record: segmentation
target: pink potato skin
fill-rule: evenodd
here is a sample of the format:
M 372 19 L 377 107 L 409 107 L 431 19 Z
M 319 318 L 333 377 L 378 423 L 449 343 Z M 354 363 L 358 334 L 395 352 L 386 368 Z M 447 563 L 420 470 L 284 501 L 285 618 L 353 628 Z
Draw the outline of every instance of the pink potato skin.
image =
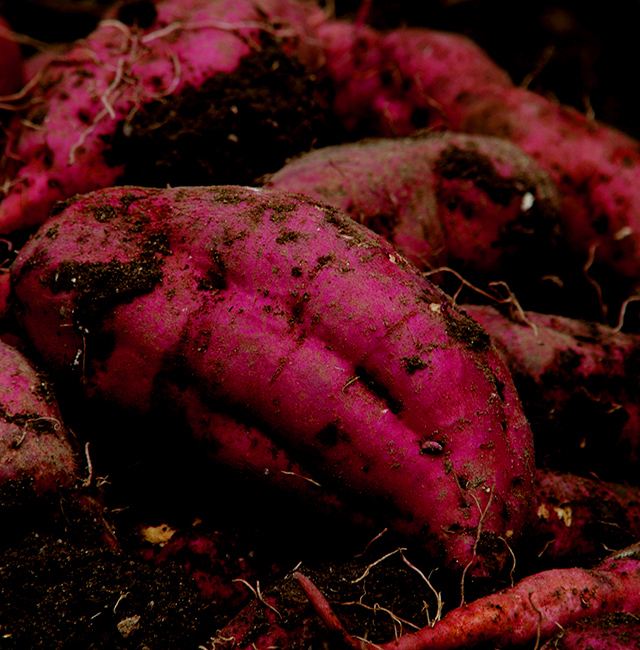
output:
M 637 141 L 610 127 L 526 89 L 514 87 L 508 76 L 477 46 L 461 35 L 420 28 L 398 29 L 386 35 L 359 25 L 337 22 L 324 25 L 320 32 L 326 47 L 329 69 L 338 88 L 335 106 L 346 126 L 361 134 L 392 136 L 408 135 L 420 128 L 442 126 L 455 131 L 498 136 L 509 139 L 537 161 L 554 178 L 563 199 L 561 213 L 568 243 L 586 263 L 591 247 L 595 247 L 595 264 L 612 269 L 635 286 L 640 276 L 640 209 L 636 194 L 640 176 L 640 148 Z
M 589 618 L 569 626 L 542 646 L 542 650 L 608 650 L 638 650 L 640 646 L 640 620 L 638 616 L 621 613 L 615 613 L 604 616 Z
M 546 464 L 554 469 L 582 474 L 594 472 L 605 480 L 618 482 L 624 479 L 637 483 L 637 473 L 640 461 L 640 396 L 637 385 L 637 378 L 640 371 L 640 334 L 620 332 L 601 324 L 557 316 L 525 312 L 527 322 L 515 321 L 493 307 L 468 305 L 464 309 L 489 332 L 516 382 L 525 410 L 536 436 L 536 450 L 539 466 Z
M 13 498 L 23 490 L 23 496 L 36 496 L 72 486 L 77 479 L 77 469 L 75 452 L 70 442 L 70 433 L 63 425 L 51 385 L 19 351 L 0 341 L 0 492 L 3 496 L 2 501 L 9 497 Z
M 30 228 L 43 222 L 53 204 L 76 194 L 114 185 L 125 171 L 125 164 L 105 160 L 105 154 L 118 126 L 131 119 L 148 102 L 180 94 L 186 87 L 198 87 L 217 73 L 229 73 L 236 69 L 242 59 L 253 51 L 251 42 L 264 32 L 259 26 L 270 22 L 280 22 L 285 50 L 312 68 L 319 62 L 320 50 L 311 44 L 311 28 L 321 15 L 320 9 L 311 3 L 282 0 L 163 0 L 157 4 L 157 20 L 151 27 L 141 30 L 133 29 L 112 18 L 102 21 L 94 32 L 63 53 L 44 59 L 44 67 L 32 66 L 31 72 L 39 70 L 40 78 L 28 95 L 28 108 L 16 114 L 11 124 L 6 157 L 0 171 L 10 186 L 0 204 L 0 234 Z
M 282 169 L 269 177 L 265 184 L 268 188 L 302 193 L 332 205 L 385 237 L 419 268 L 431 269 L 441 266 L 453 266 L 467 277 L 471 274 L 502 278 L 505 273 L 531 274 L 535 264 L 543 265 L 553 251 L 553 240 L 558 234 L 557 214 L 559 199 L 554 184 L 535 162 L 514 145 L 500 138 L 442 132 L 408 138 L 373 139 L 315 150 L 291 161 Z M 538 277 L 545 272 L 537 268 Z
M 210 453 L 264 478 L 285 476 L 297 491 L 306 481 L 280 471 L 289 455 L 325 490 L 337 492 L 357 512 L 380 519 L 458 571 L 471 563 L 473 572 L 485 573 L 493 560 L 506 560 L 473 553 L 477 537 L 511 536 L 514 542 L 530 518 L 533 489 L 532 438 L 509 375 L 482 330 L 383 240 L 338 211 L 304 196 L 234 187 L 184 188 L 157 190 L 127 187 L 94 192 L 66 203 L 22 250 L 12 269 L 13 287 L 24 330 L 55 372 L 72 371 L 81 377 L 87 394 L 142 412 L 168 404 L 183 413 Z M 252 447 L 245 435 L 254 435 L 265 455 L 250 456 L 242 450 Z

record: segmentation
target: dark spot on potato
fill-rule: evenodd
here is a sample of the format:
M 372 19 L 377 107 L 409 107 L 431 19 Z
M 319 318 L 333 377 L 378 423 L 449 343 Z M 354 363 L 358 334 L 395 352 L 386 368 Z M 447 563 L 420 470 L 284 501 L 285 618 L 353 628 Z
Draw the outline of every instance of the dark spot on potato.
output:
M 402 401 L 394 397 L 390 392 L 386 386 L 381 383 L 374 377 L 362 366 L 355 367 L 355 373 L 359 378 L 360 382 L 373 394 L 387 405 L 389 409 L 393 414 L 398 415 L 404 408 Z
M 46 169 L 50 169 L 54 162 L 55 157 L 53 152 L 48 145 L 44 144 L 35 153 L 36 157 L 41 157 L 43 165 Z
M 127 303 L 138 297 L 151 292 L 162 280 L 162 256 L 166 255 L 169 249 L 168 241 L 161 235 L 157 235 L 147 240 L 138 258 L 127 262 L 120 262 L 115 259 L 107 263 L 97 262 L 64 262 L 49 274 L 48 283 L 51 293 L 69 292 L 75 297 L 74 321 L 81 328 L 91 330 L 96 325 L 101 325 L 103 317 L 119 305 Z
M 94 218 L 100 223 L 107 222 L 113 219 L 118 216 L 118 211 L 112 206 L 107 204 L 105 205 L 99 205 L 94 208 L 93 213 Z
M 272 223 L 279 223 L 287 220 L 293 211 L 297 210 L 298 204 L 293 202 L 289 202 L 284 198 L 279 197 L 269 201 L 267 207 L 273 211 L 269 218 Z
M 79 121 L 87 125 L 91 123 L 92 117 L 91 119 L 91 114 L 85 109 L 80 109 L 77 114 Z
M 500 175 L 488 157 L 475 151 L 461 149 L 452 145 L 443 151 L 436 162 L 434 168 L 446 179 L 467 179 L 472 181 L 476 186 L 485 191 L 492 201 L 500 205 L 508 206 L 516 195 L 520 193 L 521 188 L 514 178 L 506 178 Z
M 310 296 L 308 292 L 304 292 L 301 296 L 296 292 L 292 292 L 292 296 L 294 297 L 294 301 L 291 310 L 292 316 L 290 320 L 291 323 L 301 323 L 303 319 L 303 315 L 304 307 L 305 303 L 310 300 Z
M 483 327 L 462 311 L 454 315 L 450 314 L 448 309 L 443 309 L 441 313 L 444 315 L 445 326 L 448 334 L 453 339 L 462 343 L 468 348 L 480 353 L 484 353 L 489 349 L 491 342 L 489 334 L 485 331 Z
M 59 226 L 60 225 L 56 224 L 48 228 L 45 232 L 45 236 L 48 238 L 53 240 L 57 238 L 59 230 Z
M 558 354 L 553 365 L 557 367 L 560 370 L 566 372 L 570 372 L 580 367 L 582 360 L 582 356 L 571 349 L 560 351 Z
M 275 242 L 280 245 L 297 241 L 300 237 L 300 233 L 290 230 L 285 230 L 276 238 Z
M 39 106 L 34 108 L 27 113 L 27 120 L 32 124 L 38 126 L 42 125 L 47 117 L 47 110 L 43 106 Z
M 322 429 L 315 436 L 319 443 L 323 445 L 331 448 L 336 446 L 340 440 L 348 439 L 343 431 L 338 428 L 337 423 L 330 423 Z
M 226 267 L 224 260 L 220 254 L 216 249 L 212 249 L 210 253 L 210 263 L 205 276 L 199 279 L 198 290 L 215 291 L 223 290 L 227 288 Z
M 418 371 L 427 368 L 428 364 L 419 357 L 420 356 L 414 355 L 416 356 L 406 357 L 402 358 L 402 362 L 406 373 L 410 375 L 414 374 Z
M 296 266 L 291 269 L 291 275 L 294 277 L 298 278 L 302 276 L 302 271 L 301 267 Z

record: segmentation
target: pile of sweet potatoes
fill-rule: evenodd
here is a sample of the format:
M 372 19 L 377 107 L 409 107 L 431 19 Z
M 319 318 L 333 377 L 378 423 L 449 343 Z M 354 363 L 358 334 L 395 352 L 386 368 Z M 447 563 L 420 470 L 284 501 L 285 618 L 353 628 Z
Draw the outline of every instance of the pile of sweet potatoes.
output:
M 563 643 L 623 643 L 596 632 L 593 621 L 619 621 L 629 639 L 640 611 L 640 396 L 640 321 L 640 217 L 634 197 L 640 146 L 629 137 L 514 84 L 477 45 L 464 37 L 418 28 L 382 33 L 357 20 L 335 20 L 312 0 L 162 0 L 114 6 L 88 37 L 25 68 L 26 88 L 16 93 L 15 68 L 0 68 L 0 104 L 8 116 L 0 166 L 0 227 L 8 253 L 1 267 L 0 416 L 0 516 L 5 521 L 40 500 L 70 503 L 103 545 L 120 548 L 96 488 L 93 461 L 114 475 L 100 480 L 105 491 L 123 479 L 107 457 L 91 456 L 87 441 L 109 446 L 109 431 L 96 435 L 101 412 L 132 441 L 113 435 L 114 456 L 135 458 L 136 440 L 170 439 L 194 452 L 193 466 L 225 478 L 225 513 L 240 509 L 243 482 L 264 493 L 295 522 L 296 508 L 325 522 L 345 521 L 374 542 L 382 529 L 396 546 L 350 582 L 363 590 L 356 604 L 389 617 L 386 626 L 349 630 L 352 620 L 322 569 L 291 571 L 265 600 L 243 557 L 212 561 L 195 578 L 239 609 L 251 592 L 256 600 L 210 640 L 209 647 L 308 647 L 317 611 L 332 640 L 355 649 L 379 647 L 405 649 L 558 644 L 557 629 L 568 630 Z M 409 624 L 392 594 L 367 592 L 369 570 L 392 555 L 428 593 Z M 193 554 L 216 553 L 220 531 L 203 543 L 183 528 L 173 545 L 189 570 L 202 565 Z M 212 481 L 197 498 L 221 517 L 220 490 Z M 10 30 L 0 31 L 0 52 L 17 53 Z M 171 544 L 164 553 L 145 553 L 150 562 L 172 557 Z M 438 569 L 445 601 L 429 579 Z M 170 530 L 137 521 L 134 530 Z M 348 538 L 336 545 L 356 553 Z

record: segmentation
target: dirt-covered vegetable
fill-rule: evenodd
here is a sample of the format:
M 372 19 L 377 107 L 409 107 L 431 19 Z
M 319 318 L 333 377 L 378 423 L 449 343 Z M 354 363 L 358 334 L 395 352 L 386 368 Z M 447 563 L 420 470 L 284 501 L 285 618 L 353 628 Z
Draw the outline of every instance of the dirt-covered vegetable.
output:
M 375 517 L 454 567 L 480 573 L 495 570 L 508 555 L 504 544 L 490 543 L 501 536 L 516 539 L 531 514 L 533 480 L 531 435 L 511 379 L 482 329 L 383 240 L 336 209 L 298 195 L 234 187 L 147 189 L 127 187 L 94 192 L 67 202 L 22 250 L 11 270 L 22 327 L 58 377 L 71 373 L 89 397 L 104 399 L 139 412 L 170 406 L 182 413 L 194 433 L 218 461 L 306 494 L 319 503 L 335 490 L 356 512 Z

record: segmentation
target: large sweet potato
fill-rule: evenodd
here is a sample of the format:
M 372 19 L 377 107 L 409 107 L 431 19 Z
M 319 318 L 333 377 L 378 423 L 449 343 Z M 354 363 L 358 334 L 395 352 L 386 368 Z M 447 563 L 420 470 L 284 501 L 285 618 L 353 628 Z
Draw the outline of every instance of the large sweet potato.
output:
M 377 518 L 459 570 L 490 571 L 507 556 L 504 543 L 488 544 L 497 537 L 516 539 L 531 514 L 533 480 L 531 435 L 510 377 L 482 329 L 383 240 L 336 209 L 299 195 L 233 187 L 150 189 L 127 187 L 94 192 L 65 203 L 20 253 L 11 271 L 23 328 L 59 378 L 64 371 L 74 373 L 88 395 L 140 411 L 170 407 L 182 413 L 212 455 L 244 471 L 289 485 L 296 491 L 310 490 L 318 502 L 326 491 L 337 491 L 353 509 Z M 285 468 L 302 466 L 315 485 Z
M 152 22 L 118 14 L 102 21 L 96 30 L 64 53 L 49 59 L 32 80 L 32 88 L 22 99 L 8 130 L 10 135 L 0 169 L 0 182 L 6 182 L 0 209 L 0 232 L 5 233 L 42 223 L 55 202 L 79 193 L 113 185 L 118 181 L 157 186 L 232 182 L 244 183 L 283 164 L 285 158 L 307 148 L 320 134 L 316 79 L 312 77 L 320 58 L 319 46 L 311 42 L 311 25 L 322 13 L 314 3 L 283 0 L 163 0 L 154 8 L 157 14 Z

